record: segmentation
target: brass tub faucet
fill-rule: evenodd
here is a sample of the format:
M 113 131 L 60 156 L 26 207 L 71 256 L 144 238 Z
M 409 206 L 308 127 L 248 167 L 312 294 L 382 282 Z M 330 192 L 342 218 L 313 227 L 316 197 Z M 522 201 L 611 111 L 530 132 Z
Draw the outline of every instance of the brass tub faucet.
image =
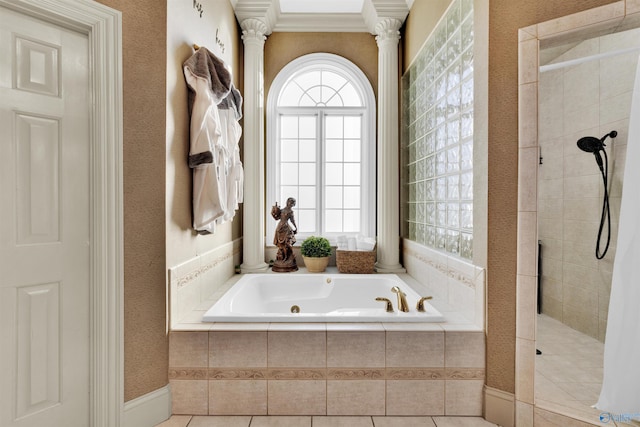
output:
M 432 296 L 428 296 L 426 297 L 422 297 L 418 302 L 416 308 L 418 312 L 424 312 L 426 311 L 424 307 L 424 301 L 429 300 L 433 298 Z
M 405 312 L 409 312 L 409 308 L 406 299 L 406 293 L 402 292 L 400 288 L 398 286 L 394 286 L 391 290 L 392 292 L 397 294 L 398 298 L 398 307 L 399 311 Z
M 390 313 L 394 312 L 393 307 L 391 302 L 388 298 L 378 297 L 377 296 L 376 301 L 381 301 L 386 302 L 386 312 L 390 312 Z

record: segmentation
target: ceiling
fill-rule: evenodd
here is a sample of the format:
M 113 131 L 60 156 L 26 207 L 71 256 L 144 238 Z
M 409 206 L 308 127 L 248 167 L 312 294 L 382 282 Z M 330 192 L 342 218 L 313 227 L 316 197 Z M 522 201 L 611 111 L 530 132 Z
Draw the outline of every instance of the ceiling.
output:
M 250 18 L 260 19 L 267 27 L 267 35 L 273 32 L 369 32 L 376 35 L 375 27 L 380 21 L 386 18 L 394 18 L 404 22 L 414 0 L 267 0 L 230 0 L 239 21 Z

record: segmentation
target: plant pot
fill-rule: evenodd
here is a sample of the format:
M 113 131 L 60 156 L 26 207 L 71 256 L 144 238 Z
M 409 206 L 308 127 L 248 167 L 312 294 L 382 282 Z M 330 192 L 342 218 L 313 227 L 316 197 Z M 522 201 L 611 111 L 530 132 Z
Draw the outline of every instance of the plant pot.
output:
M 312 272 L 312 273 L 325 271 L 326 268 L 329 262 L 330 256 L 324 257 L 309 257 L 303 256 L 304 263 L 306 267 L 308 272 Z

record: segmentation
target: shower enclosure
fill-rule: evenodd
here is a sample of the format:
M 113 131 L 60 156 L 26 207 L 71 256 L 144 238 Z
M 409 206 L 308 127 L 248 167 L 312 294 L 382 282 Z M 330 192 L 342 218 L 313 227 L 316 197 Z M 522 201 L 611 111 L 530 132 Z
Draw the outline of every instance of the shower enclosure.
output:
M 611 281 L 626 153 L 630 106 L 636 67 L 640 45 L 640 29 L 636 29 L 542 50 L 539 83 L 539 135 L 540 161 L 538 179 L 539 238 L 541 245 L 541 312 L 583 333 L 602 341 L 605 337 Z M 604 135 L 609 137 L 604 148 L 608 162 L 608 196 L 611 231 L 611 244 L 607 253 L 600 261 L 596 255 L 605 189 L 597 160 L 604 158 L 596 151 L 596 158 L 580 149 L 577 140 L 588 150 L 593 142 L 588 137 L 600 139 Z M 603 252 L 607 236 L 608 223 L 604 221 L 599 254 Z
M 601 388 L 603 351 L 606 332 L 623 186 L 631 103 L 640 48 L 640 28 L 560 45 L 541 46 L 538 94 L 538 141 L 539 149 L 538 182 L 538 237 L 540 245 L 539 270 L 539 309 L 537 344 L 543 354 L 536 356 L 536 401 L 571 408 L 592 420 L 600 411 L 589 407 L 596 403 Z

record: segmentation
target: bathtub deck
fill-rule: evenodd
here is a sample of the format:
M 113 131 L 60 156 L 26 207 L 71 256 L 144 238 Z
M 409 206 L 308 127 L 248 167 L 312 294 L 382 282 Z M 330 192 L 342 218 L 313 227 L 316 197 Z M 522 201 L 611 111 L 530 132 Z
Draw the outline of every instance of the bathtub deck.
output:
M 436 299 L 432 304 L 444 314 L 446 323 L 203 323 L 199 320 L 210 304 L 238 279 L 239 275 L 230 280 L 217 295 L 174 327 L 170 333 L 169 376 L 172 393 L 172 413 L 190 415 L 283 415 L 326 416 L 481 416 L 485 375 L 485 333 L 467 318 Z M 422 295 L 425 290 L 414 287 L 417 282 L 407 275 L 399 276 Z
M 318 330 L 318 325 L 325 325 L 330 328 L 358 330 L 366 330 L 376 325 L 389 328 L 395 330 L 435 330 L 432 326 L 426 326 L 422 329 L 420 325 L 437 325 L 436 330 L 448 330 L 477 332 L 483 330 L 475 324 L 465 314 L 436 297 L 429 301 L 438 311 L 444 315 L 445 322 L 424 324 L 371 322 L 363 323 L 280 323 L 225 323 L 203 323 L 201 319 L 205 312 L 216 302 L 243 276 L 236 274 L 226 282 L 200 305 L 177 322 L 173 324 L 172 331 L 247 330 L 266 330 L 270 328 L 283 330 Z M 407 274 L 397 274 L 400 278 L 421 295 L 431 295 L 429 290 Z M 274 274 L 307 274 L 306 268 L 301 268 L 298 272 L 290 273 L 271 273 Z M 327 267 L 327 274 L 339 274 L 336 267 Z M 390 293 L 389 298 L 395 303 L 395 295 Z

